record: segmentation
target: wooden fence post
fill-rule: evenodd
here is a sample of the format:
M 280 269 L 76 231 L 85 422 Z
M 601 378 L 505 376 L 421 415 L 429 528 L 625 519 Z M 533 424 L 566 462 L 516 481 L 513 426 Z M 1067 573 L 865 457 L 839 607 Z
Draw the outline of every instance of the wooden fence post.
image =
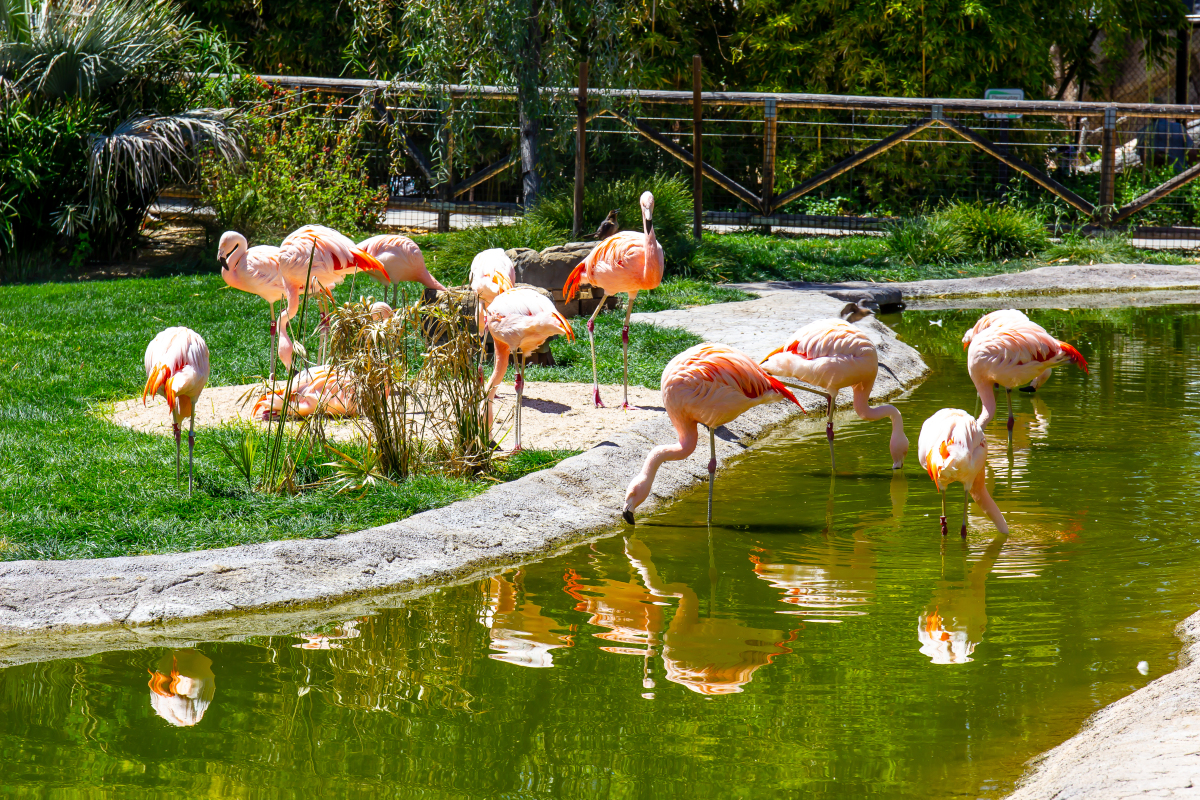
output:
M 1187 104 L 1188 100 L 1189 43 L 1191 34 L 1191 26 L 1189 22 L 1187 27 L 1182 27 L 1177 30 L 1177 41 L 1175 77 L 1175 103 L 1182 105 Z M 1181 120 L 1181 124 L 1186 125 L 1186 120 Z
M 452 129 L 453 109 L 453 103 L 451 100 L 447 105 L 441 134 L 443 139 L 444 180 L 440 188 L 439 195 L 442 202 L 448 204 L 454 202 L 453 147 L 453 133 Z M 448 208 L 438 212 L 437 221 L 437 233 L 446 233 L 450 231 L 450 212 Z
M 577 241 L 583 231 L 583 220 L 584 188 L 586 166 L 586 136 L 587 118 L 588 64 L 585 60 L 579 66 L 577 101 L 577 120 L 573 223 L 572 236 Z
M 1101 161 L 1101 172 L 1099 198 L 1096 208 L 1097 224 L 1106 225 L 1112 216 L 1114 208 L 1115 187 L 1114 183 L 1115 171 L 1115 134 L 1116 108 L 1109 106 L 1104 109 Z
M 764 98 L 764 119 L 763 170 L 761 212 L 765 217 L 769 217 L 773 210 L 773 195 L 775 171 L 776 138 L 777 130 L 777 102 L 775 97 Z M 764 225 L 763 232 L 767 234 L 771 234 L 771 225 Z
M 702 87 L 701 72 L 702 68 L 701 58 L 698 54 L 693 57 L 693 189 L 694 213 L 693 236 L 698 242 L 702 238 L 702 217 L 703 213 L 702 124 L 703 110 L 701 97 Z

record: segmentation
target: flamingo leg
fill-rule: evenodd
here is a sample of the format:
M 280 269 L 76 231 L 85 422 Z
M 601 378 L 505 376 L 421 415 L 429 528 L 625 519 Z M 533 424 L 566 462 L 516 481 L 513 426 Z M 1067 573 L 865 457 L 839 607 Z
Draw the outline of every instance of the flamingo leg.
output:
M 190 416 L 188 441 L 189 443 L 189 496 L 193 490 L 193 475 L 194 453 L 194 445 L 195 441 L 194 432 L 194 414 Z
M 598 388 L 598 379 L 594 343 L 594 320 L 603 308 L 608 296 L 607 292 L 604 292 L 600 301 L 587 323 L 587 328 L 589 335 L 589 341 L 593 370 L 594 404 L 596 408 L 601 408 L 605 407 L 601 400 Z
M 625 323 L 622 331 L 623 353 L 624 375 L 624 400 L 622 406 L 622 410 L 638 410 L 635 406 L 631 405 L 628 400 L 628 357 L 629 327 L 631 314 L 636 296 L 636 292 L 630 292 L 629 297 L 626 314 Z
M 710 449 L 710 460 L 707 467 L 709 475 L 708 498 L 708 507 L 707 522 L 711 525 L 712 519 L 713 493 L 714 478 L 716 469 L 715 446 L 715 434 L 714 429 L 709 427 Z
M 942 512 L 940 520 L 941 526 L 941 531 L 943 536 L 946 536 L 948 531 L 947 525 L 946 506 L 946 495 L 945 490 L 941 490 L 941 496 Z
M 1011 389 L 1006 388 L 1006 396 L 1008 407 L 1007 429 L 1010 440 L 1011 438 L 1015 420 L 1012 409 L 1011 398 Z
M 176 460 L 176 482 L 178 483 L 180 476 L 180 460 L 181 438 L 181 428 L 179 423 L 174 423 L 173 426 L 174 435 L 177 447 Z
M 515 431 L 516 441 L 512 452 L 515 453 L 521 451 L 521 410 L 523 402 L 523 392 L 524 382 L 523 375 L 526 355 L 522 352 L 518 351 L 515 355 L 517 359 L 518 373 L 515 380 L 516 400 L 516 408 Z
M 835 395 L 831 393 L 825 396 L 828 402 L 828 417 L 826 433 L 830 451 L 832 470 L 836 471 L 836 461 L 834 453 L 834 437 L 833 418 L 835 406 Z

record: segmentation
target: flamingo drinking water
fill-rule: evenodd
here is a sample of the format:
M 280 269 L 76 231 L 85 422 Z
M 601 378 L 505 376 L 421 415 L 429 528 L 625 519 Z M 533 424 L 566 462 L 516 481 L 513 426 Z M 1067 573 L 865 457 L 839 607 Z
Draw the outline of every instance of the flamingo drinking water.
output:
M 622 337 L 624 356 L 624 409 L 632 408 L 628 401 L 628 349 L 630 316 L 638 291 L 654 289 L 661 284 L 664 268 L 663 249 L 657 240 L 653 225 L 654 196 L 648 191 L 642 194 L 640 200 L 644 232 L 622 231 L 609 237 L 596 246 L 572 272 L 564 284 L 563 293 L 564 300 L 569 302 L 578 292 L 581 282 L 598 287 L 604 292 L 602 298 L 587 324 L 593 367 L 595 407 L 603 407 L 598 388 L 594 344 L 594 321 L 610 294 L 627 291 L 629 297 Z
M 144 365 L 147 378 L 143 394 L 144 406 L 148 396 L 161 394 L 166 400 L 173 419 L 173 430 L 177 447 L 176 466 L 176 481 L 180 474 L 181 421 L 189 417 L 189 494 L 193 486 L 194 421 L 196 403 L 210 374 L 209 353 L 204 339 L 194 331 L 185 327 L 171 327 L 160 332 L 149 344 L 144 354 Z
M 650 451 L 640 472 L 628 486 L 622 513 L 627 523 L 634 524 L 633 511 L 647 499 L 658 469 L 663 461 L 685 460 L 696 449 L 698 424 L 708 426 L 710 443 L 708 518 L 711 522 L 713 484 L 716 467 L 715 450 L 715 429 L 731 421 L 754 406 L 784 400 L 800 405 L 789 389 L 742 352 L 722 344 L 702 343 L 680 353 L 665 367 L 661 382 L 662 397 L 665 408 L 679 439 L 677 444 L 660 445 Z
M 399 235 L 385 234 L 366 239 L 358 243 L 357 248 L 379 260 L 386 271 L 387 278 L 372 272 L 379 280 L 387 285 L 395 286 L 403 282 L 416 282 L 439 291 L 445 291 L 446 287 L 430 274 L 426 266 L 424 257 L 418 245 L 410 238 Z
M 960 482 L 994 522 L 1000 534 L 1008 534 L 1008 525 L 986 488 L 987 445 L 982 425 L 967 412 L 960 409 L 945 408 L 938 411 L 923 423 L 918 442 L 918 456 L 942 496 L 941 526 L 943 535 L 947 534 L 946 507 L 946 490 L 950 483 Z M 967 508 L 964 500 L 961 536 L 966 537 Z

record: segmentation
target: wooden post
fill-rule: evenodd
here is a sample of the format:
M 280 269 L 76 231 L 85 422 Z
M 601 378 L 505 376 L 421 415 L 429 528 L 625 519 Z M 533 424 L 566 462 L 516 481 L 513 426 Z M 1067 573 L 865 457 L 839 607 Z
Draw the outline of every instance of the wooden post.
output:
M 584 187 L 586 167 L 586 139 L 587 117 L 588 64 L 585 60 L 579 66 L 577 101 L 577 120 L 573 224 L 572 233 L 573 239 L 578 240 L 583 230 Z
M 442 132 L 444 147 L 444 179 L 439 192 L 440 198 L 443 203 L 450 203 L 454 201 L 453 148 L 452 118 L 453 112 L 453 105 L 452 101 L 447 105 Z M 450 211 L 447 209 L 438 213 L 437 222 L 437 233 L 446 233 L 450 231 Z
M 1104 109 L 1104 115 L 1102 139 L 1101 168 L 1099 199 L 1096 207 L 1097 223 L 1105 226 L 1113 215 L 1115 188 L 1114 180 L 1115 174 L 1115 133 L 1116 111 L 1115 107 L 1109 106 Z
M 1182 105 L 1188 103 L 1188 78 L 1189 54 L 1190 24 L 1186 27 L 1182 27 L 1177 30 L 1177 44 L 1175 78 L 1175 103 Z M 1185 126 L 1187 121 L 1181 121 Z
M 762 197 L 760 208 L 764 217 L 769 217 L 773 210 L 773 194 L 775 171 L 776 137 L 777 131 L 777 105 L 776 98 L 769 97 L 764 99 L 764 121 Z M 771 234 L 771 225 L 763 226 L 763 233 Z
M 694 213 L 693 236 L 698 242 L 702 236 L 703 190 L 702 118 L 703 116 L 701 94 L 702 90 L 701 69 L 701 58 L 698 54 L 693 56 L 693 114 L 694 118 L 693 137 L 693 189 Z

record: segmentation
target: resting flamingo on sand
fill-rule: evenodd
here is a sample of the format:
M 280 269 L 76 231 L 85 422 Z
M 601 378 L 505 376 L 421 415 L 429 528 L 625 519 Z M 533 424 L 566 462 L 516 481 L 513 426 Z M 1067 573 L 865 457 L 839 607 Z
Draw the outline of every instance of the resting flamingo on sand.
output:
M 993 325 L 973 336 L 968 349 L 968 371 L 982 402 L 982 411 L 979 418 L 980 425 L 985 427 L 995 417 L 996 407 L 993 383 L 1005 388 L 1008 407 L 1007 427 L 1011 434 L 1014 422 L 1011 400 L 1011 390 L 1038 378 L 1049 368 L 1073 362 L 1087 373 L 1088 363 L 1074 347 L 1051 336 L 1045 329 L 1033 322 L 1015 320 L 999 325 Z
M 485 313 L 492 301 L 503 292 L 515 287 L 516 280 L 515 265 L 502 248 L 493 248 L 478 253 L 474 258 L 470 267 L 469 284 L 471 291 L 475 293 L 478 299 L 476 312 L 477 316 L 477 326 L 481 339 L 481 345 L 486 344 L 487 330 Z
M 609 237 L 596 246 L 572 272 L 564 284 L 563 295 L 565 301 L 569 301 L 577 294 L 581 283 L 599 287 L 603 293 L 602 299 L 587 323 L 593 368 L 595 407 L 604 407 L 599 394 L 594 345 L 594 321 L 610 294 L 627 291 L 629 297 L 622 337 L 624 356 L 624 394 L 623 409 L 633 408 L 628 401 L 628 349 L 630 316 L 638 291 L 654 289 L 660 285 L 664 269 L 663 249 L 657 240 L 653 225 L 654 196 L 648 191 L 641 195 L 640 202 L 644 230 L 641 234 L 633 231 L 621 231 Z
M 356 246 L 361 250 L 377 259 L 384 267 L 387 277 L 371 273 L 386 286 L 395 286 L 403 282 L 416 282 L 439 291 L 445 291 L 446 287 L 434 278 L 427 269 L 423 255 L 418 245 L 408 237 L 391 234 L 385 234 L 365 239 Z
M 552 336 L 562 334 L 573 340 L 574 335 L 570 324 L 556 311 L 553 301 L 531 288 L 514 288 L 495 296 L 486 313 L 487 327 L 495 342 L 495 368 L 487 389 L 487 420 L 490 428 L 492 417 L 491 404 L 506 372 L 510 352 L 515 352 L 518 357 L 515 385 L 516 397 L 515 444 L 513 452 L 521 451 L 520 421 L 524 381 L 523 376 L 526 357 Z
M 291 378 L 291 391 L 287 405 L 289 412 L 304 417 L 320 411 L 332 416 L 349 416 L 357 413 L 354 397 L 353 381 L 350 375 L 326 365 L 304 368 Z M 279 337 L 278 354 L 285 367 L 290 369 L 297 357 L 302 363 L 306 357 L 305 349 L 298 343 L 293 343 L 287 333 L 286 310 L 279 317 Z M 274 390 L 259 396 L 251 414 L 266 420 L 283 413 L 284 399 L 287 389 L 286 384 L 283 389 Z
M 918 456 L 942 496 L 941 530 L 944 536 L 947 532 L 946 507 L 946 489 L 952 482 L 960 482 L 994 522 L 998 531 L 1003 534 L 1009 533 L 1007 523 L 986 488 L 987 445 L 982 425 L 967 412 L 960 409 L 945 408 L 938 411 L 923 423 L 918 440 Z M 964 497 L 961 536 L 966 537 L 967 505 Z
M 149 343 L 144 356 L 144 365 L 147 378 L 143 393 L 143 405 L 149 395 L 163 395 L 173 417 L 173 430 L 177 447 L 176 464 L 176 481 L 180 476 L 181 423 L 185 417 L 189 418 L 189 494 L 193 485 L 194 424 L 195 405 L 210 375 L 209 354 L 204 338 L 187 327 L 172 327 L 162 331 Z
M 968 348 L 974 337 L 989 329 L 997 328 L 1010 324 L 1016 324 L 1030 322 L 1029 318 L 1021 311 L 1014 309 L 1003 309 L 990 312 L 979 319 L 974 326 L 963 334 L 962 341 L 964 351 Z M 1050 379 L 1053 369 L 1047 368 L 1031 381 L 1028 386 L 1021 387 L 1020 391 L 1033 393 Z
M 716 468 L 715 449 L 715 429 L 731 421 L 754 406 L 784 400 L 790 401 L 803 409 L 788 388 L 742 352 L 722 344 L 702 343 L 680 353 L 665 368 L 661 381 L 662 399 L 669 418 L 678 435 L 678 443 L 657 446 L 650 451 L 640 472 L 628 486 L 622 514 L 627 523 L 634 524 L 633 511 L 645 501 L 662 462 L 684 460 L 694 452 L 698 437 L 697 424 L 708 426 L 710 443 L 708 519 L 711 523 L 713 483 Z
M 764 369 L 773 375 L 791 377 L 817 388 L 812 391 L 826 398 L 828 403 L 827 435 L 832 463 L 835 470 L 833 417 L 838 391 L 845 387 L 852 387 L 854 411 L 864 420 L 875 420 L 890 417 L 892 424 L 890 447 L 893 469 L 900 469 L 910 443 L 904 433 L 902 414 L 893 405 L 869 406 L 868 401 L 878 373 L 878 353 L 873 343 L 863 332 L 842 319 L 824 319 L 812 322 L 797 331 L 789 343 L 776 349 L 761 362 Z

